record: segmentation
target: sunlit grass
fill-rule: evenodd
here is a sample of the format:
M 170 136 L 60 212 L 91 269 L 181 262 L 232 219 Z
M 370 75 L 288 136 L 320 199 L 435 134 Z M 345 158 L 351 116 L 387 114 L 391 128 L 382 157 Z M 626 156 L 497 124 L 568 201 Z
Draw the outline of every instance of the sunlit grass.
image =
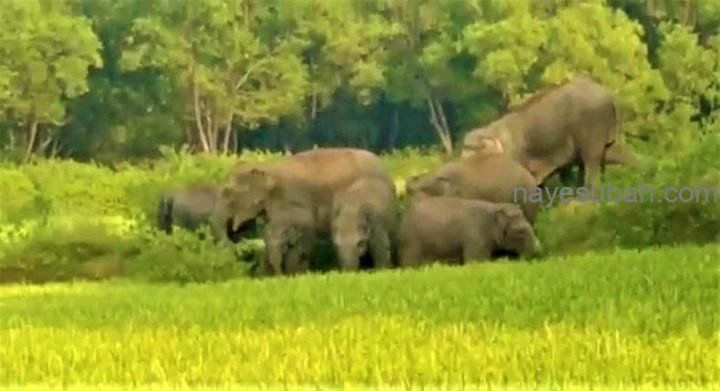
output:
M 223 330 L 208 330 L 198 326 L 180 327 L 169 325 L 154 327 L 135 327 L 131 324 L 89 330 L 65 328 L 10 329 L 0 332 L 5 351 L 0 361 L 0 371 L 3 381 L 30 382 L 142 383 L 167 382 L 192 383 L 234 382 L 287 383 L 420 383 L 530 383 L 579 381 L 603 383 L 626 382 L 700 383 L 720 381 L 717 370 L 719 335 L 706 339 L 691 329 L 678 336 L 659 338 L 648 336 L 625 336 L 618 332 L 600 331 L 563 324 L 549 325 L 539 330 L 524 330 L 480 323 L 461 323 L 438 325 L 402 316 L 366 316 L 358 315 L 327 325 L 249 327 L 243 324 Z
M 42 286 L 11 286 L 0 289 L 0 383 L 7 384 L 220 384 L 242 384 L 421 385 L 524 385 L 534 389 L 536 384 L 573 385 L 588 383 L 610 386 L 622 383 L 662 385 L 682 389 L 691 384 L 709 388 L 720 380 L 719 276 L 720 248 L 716 246 L 629 251 L 551 259 L 540 263 L 500 262 L 458 267 L 435 267 L 414 271 L 316 275 L 259 280 L 243 279 L 213 284 L 143 284 L 130 282 L 58 284 Z

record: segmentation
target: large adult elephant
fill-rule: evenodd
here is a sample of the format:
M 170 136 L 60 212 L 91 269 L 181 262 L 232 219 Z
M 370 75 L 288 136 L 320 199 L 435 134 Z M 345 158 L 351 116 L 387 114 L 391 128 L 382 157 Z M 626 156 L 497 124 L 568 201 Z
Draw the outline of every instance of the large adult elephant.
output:
M 297 153 L 276 162 L 264 163 L 240 163 L 231 170 L 228 181 L 222 190 L 212 218 L 216 227 L 228 226 L 233 231 L 262 215 L 271 222 L 274 214 L 282 213 L 281 209 L 289 204 L 307 208 L 312 211 L 315 229 L 318 235 L 330 238 L 333 203 L 336 195 L 344 191 L 361 179 L 377 178 L 392 184 L 392 179 L 379 157 L 366 150 L 351 148 L 318 148 Z M 373 197 L 373 193 L 366 196 Z
M 217 201 L 219 199 L 221 187 L 213 184 L 203 183 L 194 183 L 163 194 L 159 199 L 156 211 L 156 223 L 158 228 L 168 234 L 172 233 L 174 226 L 178 226 L 187 230 L 194 231 L 204 225 L 211 224 L 211 217 Z M 254 228 L 247 224 L 234 232 L 227 229 L 222 236 L 215 235 L 215 239 L 227 238 L 233 242 L 237 242 L 243 234 L 247 234 L 250 228 Z M 211 226 L 213 234 L 217 232 L 216 228 Z
M 618 143 L 620 121 L 618 108 L 612 91 L 586 76 L 578 76 L 563 84 L 544 89 L 511 110 L 499 119 L 485 126 L 467 133 L 463 140 L 463 157 L 475 153 L 493 152 L 507 153 L 517 160 L 533 175 L 537 184 L 541 184 L 554 173 L 566 174 L 566 169 L 575 165 L 582 165 L 584 186 L 591 188 L 599 184 L 606 164 L 620 164 L 638 167 L 643 164 L 624 145 Z
M 506 154 L 492 154 L 475 154 L 457 159 L 443 164 L 437 170 L 410 178 L 406 186 L 406 193 L 410 198 L 416 195 L 447 196 L 483 200 L 496 203 L 515 203 L 521 208 L 529 222 L 533 223 L 542 205 L 542 200 L 537 195 L 539 190 L 532 175 L 518 162 Z

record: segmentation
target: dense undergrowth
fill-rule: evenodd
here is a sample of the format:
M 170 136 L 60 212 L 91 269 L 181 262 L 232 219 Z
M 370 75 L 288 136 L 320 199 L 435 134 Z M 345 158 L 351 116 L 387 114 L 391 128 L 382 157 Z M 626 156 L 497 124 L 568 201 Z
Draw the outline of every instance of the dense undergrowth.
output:
M 592 383 L 607 386 L 631 383 L 685 387 L 689 385 L 709 387 L 720 382 L 717 354 L 720 342 L 717 302 L 719 285 L 720 247 L 715 245 L 642 250 L 616 250 L 607 253 L 554 257 L 548 262 L 503 262 L 476 264 L 464 267 L 433 266 L 413 271 L 400 270 L 351 274 L 334 273 L 258 280 L 243 279 L 211 284 L 167 285 L 120 281 L 113 282 L 16 286 L 0 290 L 0 334 L 4 352 L 0 357 L 0 383 L 89 384 L 217 384 L 221 383 L 370 385 L 541 384 L 567 385 Z
M 79 277 L 94 278 L 126 276 L 153 281 L 198 281 L 219 280 L 251 274 L 254 262 L 261 255 L 262 243 L 257 240 L 247 240 L 234 247 L 215 245 L 181 229 L 171 236 L 159 233 L 154 228 L 156 204 L 162 192 L 197 181 L 222 182 L 230 166 L 237 161 L 267 161 L 283 157 L 277 154 L 255 152 L 237 156 L 191 155 L 166 151 L 164 159 L 135 165 L 122 164 L 111 167 L 60 160 L 42 160 L 22 165 L 0 163 L 0 281 L 15 281 L 22 277 L 32 281 L 47 281 Z M 562 203 L 548 207 L 540 214 L 537 230 L 545 248 L 546 256 L 595 251 L 688 243 L 701 244 L 716 241 L 720 228 L 720 201 L 709 197 L 691 202 L 639 203 Z M 656 166 L 645 171 L 613 166 L 608 168 L 605 182 L 617 187 L 651 184 L 658 192 L 657 199 L 661 199 L 663 186 L 717 187 L 720 182 L 720 137 L 710 135 L 694 150 L 684 156 L 662 160 L 651 156 Z M 382 157 L 403 195 L 404 179 L 438 166 L 443 161 L 438 154 L 416 150 L 403 150 Z M 252 262 L 236 262 L 239 257 Z

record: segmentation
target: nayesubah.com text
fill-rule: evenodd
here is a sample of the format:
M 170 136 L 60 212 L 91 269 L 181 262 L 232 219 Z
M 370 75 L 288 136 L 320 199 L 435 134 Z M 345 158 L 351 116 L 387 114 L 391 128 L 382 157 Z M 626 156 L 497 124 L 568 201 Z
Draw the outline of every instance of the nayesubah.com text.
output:
M 583 186 L 575 188 L 568 187 L 546 188 L 538 188 L 531 190 L 524 188 L 518 188 L 513 191 L 513 202 L 522 202 L 541 203 L 546 206 L 550 206 L 558 202 L 564 203 L 571 202 L 594 202 L 598 203 L 615 202 L 635 204 L 642 203 L 707 203 L 720 201 L 720 191 L 718 187 L 665 186 L 658 189 L 649 184 L 621 187 L 607 183 L 591 189 Z

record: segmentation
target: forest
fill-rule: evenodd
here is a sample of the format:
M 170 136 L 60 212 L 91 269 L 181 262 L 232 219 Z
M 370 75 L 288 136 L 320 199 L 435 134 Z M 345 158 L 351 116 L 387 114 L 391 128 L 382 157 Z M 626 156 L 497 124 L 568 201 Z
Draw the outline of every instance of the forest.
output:
M 621 104 L 625 136 L 641 152 L 650 152 L 658 157 L 681 153 L 694 146 L 704 134 L 717 132 L 720 66 L 720 5 L 713 1 L 681 0 L 356 0 L 206 0 L 118 0 L 2 0 L 0 43 L 0 148 L 6 158 L 20 160 L 36 155 L 108 162 L 159 157 L 161 144 L 203 152 L 237 152 L 248 149 L 297 151 L 317 146 L 355 146 L 379 152 L 410 146 L 434 146 L 450 154 L 464 132 L 485 124 L 545 86 L 557 84 L 581 72 L 612 88 Z
M 708 191 L 720 185 L 720 2 L 707 0 L 0 0 L 0 346 L 1 387 L 218 387 L 248 389 L 274 387 L 538 387 L 720 389 L 720 202 Z M 169 234 L 157 228 L 158 207 L 169 193 L 194 183 L 227 184 L 231 168 L 240 162 L 260 166 L 326 147 L 349 147 L 372 151 L 386 167 L 404 214 L 411 180 L 459 158 L 466 134 L 491 123 L 541 92 L 580 76 L 587 76 L 612 91 L 620 117 L 619 140 L 648 166 L 608 165 L 602 181 L 617 188 L 650 185 L 663 200 L 662 188 L 704 189 L 700 197 L 672 202 L 545 202 L 531 226 L 543 250 L 537 259 L 499 259 L 460 266 L 435 264 L 420 268 L 341 272 L 327 269 L 325 254 L 312 259 L 319 270 L 300 276 L 257 277 L 266 247 L 259 236 L 219 245 L 206 234 L 178 229 Z M 570 187 L 569 179 L 553 175 L 542 186 L 548 193 Z M 510 180 L 504 171 L 493 177 Z

